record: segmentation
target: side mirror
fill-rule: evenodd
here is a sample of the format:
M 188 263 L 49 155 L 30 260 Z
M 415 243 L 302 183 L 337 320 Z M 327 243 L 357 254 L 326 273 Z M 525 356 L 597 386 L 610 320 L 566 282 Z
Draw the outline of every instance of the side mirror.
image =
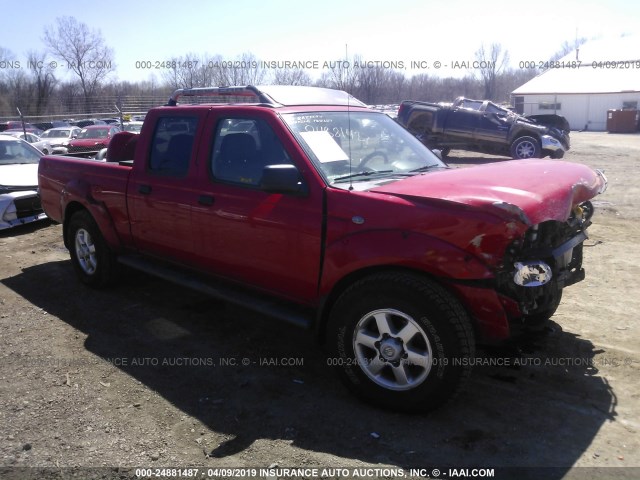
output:
M 288 164 L 277 164 L 275 165 L 268 165 L 264 167 L 261 180 L 260 186 L 262 190 L 272 193 L 291 194 L 295 194 L 302 195 L 306 194 L 306 188 L 298 170 L 294 165 Z

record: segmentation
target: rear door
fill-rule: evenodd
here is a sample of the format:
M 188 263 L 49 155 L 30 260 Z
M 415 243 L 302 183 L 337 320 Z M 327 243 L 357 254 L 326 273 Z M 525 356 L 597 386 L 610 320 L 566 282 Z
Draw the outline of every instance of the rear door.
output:
M 128 185 L 128 195 L 131 229 L 137 247 L 141 252 L 181 263 L 194 264 L 191 206 L 197 194 L 195 186 L 197 149 L 198 142 L 206 117 L 207 109 L 173 112 L 169 108 L 157 117 L 154 130 L 149 142 L 143 142 L 144 138 L 139 139 L 148 148 L 141 154 L 141 148 L 137 149 L 136 165 Z
M 303 303 L 311 302 L 316 298 L 320 270 L 323 202 L 323 185 L 309 181 L 308 165 L 301 156 L 301 151 L 273 113 L 255 109 L 214 110 L 206 127 L 207 134 L 211 140 L 207 150 L 200 153 L 199 162 L 207 167 L 198 177 L 198 189 L 192 210 L 193 228 L 199 265 L 207 270 L 257 288 Z M 259 187 L 264 165 L 293 164 L 297 166 L 308 189 L 307 193 L 302 195 L 267 193 Z

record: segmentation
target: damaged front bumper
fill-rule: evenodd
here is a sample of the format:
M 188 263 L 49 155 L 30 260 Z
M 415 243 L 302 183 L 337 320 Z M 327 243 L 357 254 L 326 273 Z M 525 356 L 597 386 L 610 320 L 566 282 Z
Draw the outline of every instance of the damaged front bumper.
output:
M 586 275 L 582 267 L 583 251 L 583 243 L 588 237 L 586 232 L 594 209 L 589 201 L 574 208 L 570 219 L 566 222 L 549 221 L 531 227 L 522 239 L 515 242 L 508 249 L 503 266 L 497 276 L 498 290 L 500 294 L 517 302 L 520 312 L 524 315 L 532 315 L 549 309 L 562 289 L 583 280 Z
M 557 139 L 550 135 L 541 135 L 541 147 L 543 151 L 551 152 L 553 157 L 560 158 L 568 150 L 568 146 L 566 147 Z

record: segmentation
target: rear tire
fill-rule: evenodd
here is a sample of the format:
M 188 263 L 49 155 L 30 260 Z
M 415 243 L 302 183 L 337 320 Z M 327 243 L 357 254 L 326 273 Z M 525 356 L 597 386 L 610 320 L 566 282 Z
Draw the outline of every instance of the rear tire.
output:
M 363 400 L 381 407 L 404 412 L 429 411 L 449 401 L 460 389 L 470 373 L 475 350 L 474 337 L 469 318 L 457 299 L 437 284 L 421 276 L 400 272 L 374 274 L 355 283 L 342 294 L 332 309 L 327 331 L 330 348 L 329 365 L 334 365 L 348 388 Z
M 84 210 L 74 213 L 70 220 L 67 231 L 67 243 L 69 247 L 72 264 L 81 282 L 92 287 L 103 287 L 113 283 L 118 275 L 118 265 L 116 261 L 116 257 L 109 248 L 95 221 L 89 212 Z

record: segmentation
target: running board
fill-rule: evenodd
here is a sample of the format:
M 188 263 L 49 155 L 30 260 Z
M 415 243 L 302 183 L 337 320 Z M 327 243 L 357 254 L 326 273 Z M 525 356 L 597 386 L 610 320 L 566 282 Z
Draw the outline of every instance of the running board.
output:
M 278 300 L 263 294 L 258 293 L 190 271 L 181 269 L 172 265 L 162 264 L 138 255 L 125 255 L 118 257 L 118 262 L 124 265 L 207 295 L 223 301 L 231 303 L 286 322 L 302 328 L 308 329 L 312 327 L 314 316 L 313 311 L 297 305 Z

